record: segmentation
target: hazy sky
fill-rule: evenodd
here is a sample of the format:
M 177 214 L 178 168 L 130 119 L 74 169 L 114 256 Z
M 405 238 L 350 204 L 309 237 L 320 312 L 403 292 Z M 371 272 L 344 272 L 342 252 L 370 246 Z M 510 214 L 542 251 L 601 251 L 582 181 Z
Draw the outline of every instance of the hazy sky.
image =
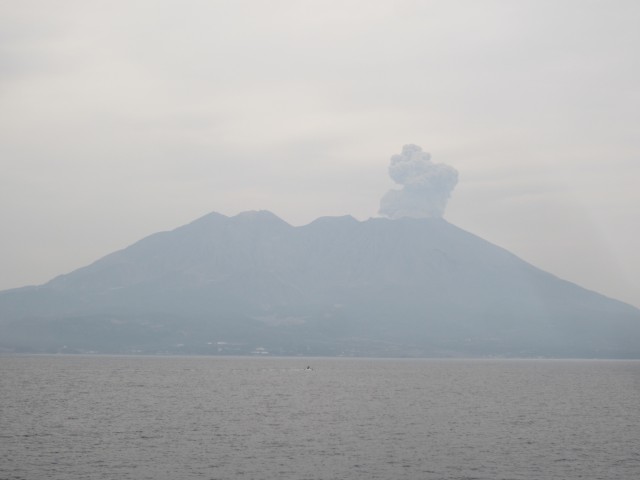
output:
M 388 174 L 389 159 L 409 143 L 421 145 L 435 163 L 447 163 L 460 173 L 444 216 L 448 221 L 505 248 L 537 266 L 586 287 L 640 306 L 640 4 L 637 0 L 431 1 L 367 1 L 57 0 L 0 1 L 0 289 L 40 283 L 84 265 L 156 231 L 172 229 L 211 211 L 232 215 L 245 210 L 268 209 L 295 226 L 322 216 L 350 214 L 361 220 L 378 215 L 381 196 L 396 186 Z

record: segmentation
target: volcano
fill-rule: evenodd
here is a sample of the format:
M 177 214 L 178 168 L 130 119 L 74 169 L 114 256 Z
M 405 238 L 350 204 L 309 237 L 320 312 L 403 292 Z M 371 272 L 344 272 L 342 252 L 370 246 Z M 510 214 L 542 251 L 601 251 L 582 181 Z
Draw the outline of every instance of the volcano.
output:
M 320 218 L 307 225 L 295 228 L 268 211 L 252 211 L 229 217 L 214 212 L 172 231 L 156 233 L 122 250 L 110 254 L 85 267 L 57 277 L 45 284 L 0 292 L 0 350 L 6 352 L 70 352 L 200 354 L 242 354 L 461 357 L 476 356 L 606 358 L 640 358 L 640 310 L 544 272 L 503 249 L 438 218 L 374 218 L 361 222 L 349 216 Z

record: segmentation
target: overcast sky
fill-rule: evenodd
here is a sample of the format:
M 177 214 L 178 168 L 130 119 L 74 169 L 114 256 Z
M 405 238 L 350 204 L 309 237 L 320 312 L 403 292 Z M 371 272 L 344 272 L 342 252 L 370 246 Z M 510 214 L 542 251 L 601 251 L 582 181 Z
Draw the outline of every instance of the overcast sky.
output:
M 395 185 L 388 174 L 389 159 L 409 143 L 420 145 L 435 163 L 446 163 L 460 173 L 444 216 L 450 222 L 507 249 L 536 266 L 588 288 L 640 307 L 640 2 L 575 0 L 493 1 L 367 1 L 57 0 L 0 2 L 0 289 L 43 283 L 157 231 L 172 229 L 214 210 L 230 216 L 245 210 L 268 209 L 295 226 L 305 224 L 318 217 L 351 214 L 361 220 L 377 216 L 381 197 Z

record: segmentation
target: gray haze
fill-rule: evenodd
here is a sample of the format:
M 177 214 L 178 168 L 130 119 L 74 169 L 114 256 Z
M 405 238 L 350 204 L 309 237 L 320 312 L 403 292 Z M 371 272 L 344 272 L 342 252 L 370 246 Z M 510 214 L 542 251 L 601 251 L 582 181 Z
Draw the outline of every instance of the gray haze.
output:
M 304 225 L 319 217 L 349 214 L 360 220 L 377 216 L 381 198 L 390 188 L 403 189 L 385 174 L 389 157 L 409 142 L 424 146 L 436 162 L 455 166 L 461 176 L 445 212 L 446 220 L 510 250 L 539 267 L 594 290 L 640 305 L 640 190 L 636 187 L 640 178 L 640 2 L 635 0 L 597 1 L 589 0 L 321 1 L 86 0 L 19 0 L 0 3 L 0 289 L 42 283 L 157 231 L 169 229 L 214 210 L 231 216 L 246 210 L 269 209 L 294 225 Z
M 438 218 L 443 216 L 450 195 L 458 180 L 458 172 L 448 165 L 432 163 L 430 154 L 422 151 L 422 148 L 416 145 L 404 145 L 401 154 L 392 156 L 389 168 L 389 174 L 394 181 L 404 187 L 400 190 L 393 189 L 386 193 L 381 200 L 379 213 L 394 219 L 403 217 L 422 218 Z

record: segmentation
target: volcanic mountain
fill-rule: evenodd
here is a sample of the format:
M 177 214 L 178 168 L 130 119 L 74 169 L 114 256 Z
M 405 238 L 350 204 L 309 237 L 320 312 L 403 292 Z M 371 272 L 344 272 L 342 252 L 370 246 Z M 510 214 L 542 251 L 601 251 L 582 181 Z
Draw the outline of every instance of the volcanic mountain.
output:
M 58 277 L 45 284 L 0 292 L 0 347 L 3 351 L 50 352 L 159 353 L 399 356 L 518 356 L 640 358 L 640 310 L 560 279 L 529 264 L 510 253 L 439 218 L 371 219 L 361 222 L 349 216 L 320 218 L 305 226 L 293 227 L 268 211 L 252 211 L 232 217 L 212 213 L 172 231 L 154 234 L 76 271 Z

